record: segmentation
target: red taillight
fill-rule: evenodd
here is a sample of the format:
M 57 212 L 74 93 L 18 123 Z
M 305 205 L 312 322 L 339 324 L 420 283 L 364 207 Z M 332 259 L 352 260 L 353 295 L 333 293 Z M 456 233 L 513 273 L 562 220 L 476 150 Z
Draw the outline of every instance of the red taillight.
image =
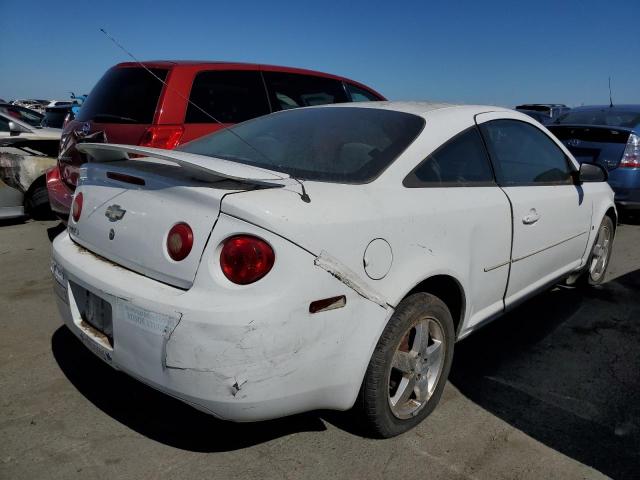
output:
M 75 197 L 73 201 L 72 210 L 72 216 L 74 221 L 77 222 L 79 221 L 82 212 L 83 202 L 83 196 L 82 191 L 75 196 Z
M 50 168 L 46 171 L 46 182 L 47 184 L 56 183 L 60 182 L 61 178 L 60 170 L 58 165 L 55 166 Z
M 76 222 L 80 219 L 80 215 L 82 215 L 82 192 L 79 192 L 73 200 L 73 205 L 71 208 L 71 214 L 73 217 L 73 221 Z
M 633 168 L 640 168 L 640 136 L 633 133 L 631 133 L 628 140 L 624 153 L 619 165 L 620 167 Z
M 183 134 L 184 130 L 183 126 L 169 125 L 156 125 L 148 128 L 142 136 L 139 145 L 141 146 L 168 149 L 174 149 L 178 144 Z
M 178 223 L 171 228 L 168 234 L 166 244 L 167 242 L 167 250 L 170 257 L 175 261 L 180 261 L 188 256 L 193 246 L 193 232 L 189 225 L 185 223 Z
M 240 235 L 231 237 L 226 240 L 220 254 L 220 265 L 224 274 L 231 282 L 242 285 L 253 283 L 263 277 L 270 271 L 274 264 L 275 256 L 273 249 L 268 243 L 261 239 L 250 235 Z

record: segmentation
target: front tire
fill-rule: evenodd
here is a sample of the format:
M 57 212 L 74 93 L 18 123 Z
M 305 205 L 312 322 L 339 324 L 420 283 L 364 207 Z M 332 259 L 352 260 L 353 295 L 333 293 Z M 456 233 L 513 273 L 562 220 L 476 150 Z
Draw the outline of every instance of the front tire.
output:
M 587 265 L 582 279 L 582 283 L 590 286 L 599 285 L 604 282 L 606 271 L 609 265 L 609 262 L 612 251 L 612 247 L 614 236 L 614 227 L 612 219 L 608 216 L 605 216 L 602 221 L 588 259 Z
M 376 436 L 387 438 L 403 433 L 417 425 L 432 412 L 440 399 L 451 367 L 455 340 L 455 331 L 452 316 L 445 303 L 436 296 L 426 293 L 415 293 L 404 299 L 398 306 L 382 334 L 370 361 L 360 392 L 360 401 L 368 428 Z

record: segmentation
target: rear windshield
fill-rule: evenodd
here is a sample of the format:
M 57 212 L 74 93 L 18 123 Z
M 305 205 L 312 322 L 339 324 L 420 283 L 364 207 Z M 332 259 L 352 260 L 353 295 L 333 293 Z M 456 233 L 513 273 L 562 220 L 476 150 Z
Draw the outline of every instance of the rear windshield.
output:
M 558 124 L 597 125 L 632 128 L 640 123 L 640 111 L 627 111 L 608 108 L 579 111 L 572 111 L 559 118 L 555 123 Z
M 47 109 L 44 117 L 42 120 L 42 126 L 52 128 L 62 128 L 66 116 L 70 110 L 66 109 Z
M 142 68 L 126 68 L 113 68 L 108 71 L 95 86 L 80 110 L 76 120 L 83 121 L 93 121 L 101 123 L 114 123 L 147 124 L 152 123 L 154 115 L 163 84 L 149 72 Z M 155 75 L 164 81 L 167 74 L 167 69 L 150 69 Z
M 303 179 L 341 183 L 366 183 L 374 179 L 397 158 L 420 133 L 425 123 L 422 118 L 412 114 L 380 109 L 343 107 L 331 108 L 294 109 L 258 118 L 195 140 L 180 147 L 182 151 L 226 159 L 281 172 Z

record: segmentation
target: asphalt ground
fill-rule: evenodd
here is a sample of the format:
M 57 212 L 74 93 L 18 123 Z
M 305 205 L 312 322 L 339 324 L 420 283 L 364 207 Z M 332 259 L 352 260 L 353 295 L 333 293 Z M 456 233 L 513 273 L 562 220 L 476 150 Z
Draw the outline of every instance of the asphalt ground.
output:
M 264 479 L 332 478 L 529 479 L 640 478 L 640 221 L 619 226 L 606 285 L 585 290 L 560 286 L 538 296 L 457 345 L 453 369 L 441 402 L 432 415 L 416 429 L 393 439 L 375 440 L 364 437 L 354 417 L 347 412 L 314 412 L 278 420 L 251 424 L 236 424 L 219 421 L 116 372 L 89 353 L 62 323 L 55 306 L 49 269 L 50 241 L 62 229 L 57 222 L 0 223 L 0 479 L 79 478 L 157 479 L 248 478 Z

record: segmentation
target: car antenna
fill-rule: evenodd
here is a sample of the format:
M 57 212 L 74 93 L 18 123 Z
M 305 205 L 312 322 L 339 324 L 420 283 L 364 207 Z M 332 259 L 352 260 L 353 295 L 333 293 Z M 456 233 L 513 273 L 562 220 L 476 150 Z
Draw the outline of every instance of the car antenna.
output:
M 612 96 L 611 85 L 611 79 L 610 75 L 608 79 L 609 81 L 609 90 L 610 104 L 610 108 L 613 108 Z
M 222 122 L 188 98 L 183 95 L 182 93 L 171 87 L 161 78 L 152 71 L 122 45 L 103 28 L 98 29 L 121 50 L 128 56 L 133 59 L 136 63 L 164 85 L 168 89 L 179 96 L 181 98 L 217 123 L 224 125 Z M 240 135 L 232 129 L 228 127 L 224 127 L 224 129 L 233 135 L 261 156 L 268 161 L 272 161 L 268 157 Z M 306 203 L 310 203 L 311 200 L 304 186 L 303 181 L 294 176 L 289 176 L 301 186 L 302 193 L 299 194 L 301 199 Z

